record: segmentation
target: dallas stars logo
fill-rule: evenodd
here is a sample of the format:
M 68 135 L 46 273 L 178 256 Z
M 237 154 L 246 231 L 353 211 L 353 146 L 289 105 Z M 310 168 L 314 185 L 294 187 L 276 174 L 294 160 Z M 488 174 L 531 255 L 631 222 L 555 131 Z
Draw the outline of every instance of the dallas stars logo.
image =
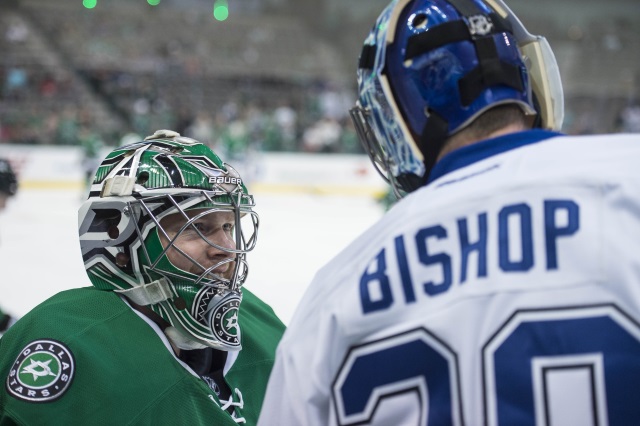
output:
M 12 366 L 6 384 L 6 388 L 11 395 L 18 399 L 33 402 L 45 402 L 55 400 L 64 394 L 70 385 L 74 375 L 74 359 L 69 349 L 61 343 L 53 340 L 44 339 L 31 342 L 21 351 Z
M 210 318 L 212 329 L 219 339 L 228 345 L 240 347 L 240 328 L 238 322 L 238 312 L 241 298 L 236 296 L 229 298 L 214 308 Z

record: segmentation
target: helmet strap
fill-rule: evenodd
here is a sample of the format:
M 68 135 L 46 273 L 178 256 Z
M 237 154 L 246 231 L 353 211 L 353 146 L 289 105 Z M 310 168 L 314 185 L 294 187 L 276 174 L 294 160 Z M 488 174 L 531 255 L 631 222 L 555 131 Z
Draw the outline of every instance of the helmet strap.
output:
M 159 303 L 177 297 L 173 290 L 169 280 L 163 277 L 155 281 L 123 290 L 115 290 L 115 292 L 125 296 L 133 302 L 142 306 L 146 306 Z
M 101 197 L 105 197 L 118 196 L 118 197 L 131 195 L 136 181 L 136 177 L 132 177 L 117 175 L 112 177 L 105 179 L 102 191 L 100 195 Z
M 431 109 L 428 113 L 428 118 L 421 136 L 419 145 L 423 155 L 426 170 L 425 175 L 425 182 L 427 179 L 431 170 L 435 164 L 437 158 L 445 143 L 445 142 L 449 135 L 449 126 L 447 121 L 441 116 Z
M 524 91 L 524 85 L 520 69 L 515 65 L 500 61 L 495 43 L 492 36 L 475 39 L 474 42 L 479 60 L 478 66 L 472 70 L 459 80 L 458 85 L 460 91 L 462 104 L 468 107 L 486 88 L 502 84 L 519 91 Z
M 428 117 L 425 126 L 417 144 L 424 160 L 425 170 L 424 175 L 420 176 L 410 173 L 405 173 L 396 177 L 396 182 L 402 190 L 408 193 L 413 191 L 426 184 L 431 171 L 435 164 L 439 154 L 443 147 L 449 135 L 448 126 L 448 122 L 434 111 L 427 111 Z M 395 193 L 400 198 L 400 193 Z

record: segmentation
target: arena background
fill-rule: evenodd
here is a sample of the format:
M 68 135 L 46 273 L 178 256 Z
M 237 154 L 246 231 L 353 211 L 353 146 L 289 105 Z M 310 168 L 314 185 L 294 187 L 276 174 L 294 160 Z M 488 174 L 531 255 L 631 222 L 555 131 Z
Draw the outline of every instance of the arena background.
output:
M 0 219 L 0 307 L 19 315 L 60 289 L 88 285 L 80 259 L 76 229 L 76 211 L 85 194 L 85 177 L 108 148 L 145 136 L 160 128 L 169 128 L 208 143 L 230 163 L 240 166 L 258 200 L 262 223 L 259 245 L 250 258 L 251 270 L 248 287 L 270 302 L 285 322 L 315 271 L 384 212 L 384 187 L 363 154 L 346 113 L 355 99 L 355 66 L 364 38 L 386 0 L 0 0 L 0 156 L 9 157 L 20 176 L 20 191 Z M 572 134 L 640 132 L 640 1 L 636 0 L 513 0 L 508 3 L 532 33 L 545 34 L 556 54 L 564 84 L 566 113 L 563 131 Z

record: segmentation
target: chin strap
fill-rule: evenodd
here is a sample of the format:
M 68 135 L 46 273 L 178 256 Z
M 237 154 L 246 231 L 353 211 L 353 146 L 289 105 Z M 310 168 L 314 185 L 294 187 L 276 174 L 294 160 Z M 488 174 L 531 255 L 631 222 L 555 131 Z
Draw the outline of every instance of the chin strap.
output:
M 135 303 L 142 306 L 146 306 L 159 303 L 177 297 L 169 281 L 165 278 L 161 278 L 155 281 L 123 290 L 115 290 L 115 292 L 125 296 Z
M 153 282 L 123 290 L 116 290 L 116 292 L 126 297 L 134 303 L 143 306 L 147 306 L 173 299 L 177 296 L 169 282 L 166 278 L 161 278 Z M 173 326 L 169 326 L 164 329 L 165 334 L 172 344 L 181 349 L 186 350 L 203 349 L 207 346 L 194 340 L 190 337 L 181 332 Z
M 236 351 L 241 349 L 237 312 L 242 298 L 232 292 L 223 297 L 214 297 L 212 302 L 208 303 L 204 306 L 202 315 L 207 316 L 202 320 L 203 324 L 209 327 L 215 335 L 221 336 L 217 342 L 213 341 L 208 345 L 200 342 L 192 336 L 185 330 L 171 326 L 165 327 L 164 332 L 167 337 L 176 347 L 185 350 L 203 349 L 209 347 L 219 350 L 228 351 Z M 135 304 L 142 306 L 156 305 L 162 302 L 170 301 L 178 296 L 168 279 L 163 277 L 153 282 L 122 290 L 114 290 L 119 294 L 124 296 Z M 230 313 L 234 314 L 227 318 L 221 319 Z

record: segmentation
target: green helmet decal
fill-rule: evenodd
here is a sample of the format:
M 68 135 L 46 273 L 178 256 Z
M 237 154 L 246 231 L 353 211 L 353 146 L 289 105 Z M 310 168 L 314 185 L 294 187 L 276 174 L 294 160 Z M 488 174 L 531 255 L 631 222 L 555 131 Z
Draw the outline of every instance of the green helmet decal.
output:
M 119 292 L 137 304 L 148 306 L 174 327 L 183 342 L 179 346 L 187 349 L 206 346 L 227 350 L 240 350 L 240 331 L 237 325 L 237 313 L 241 297 L 241 289 L 249 271 L 245 255 L 254 248 L 259 224 L 258 214 L 253 211 L 254 203 L 239 175 L 232 167 L 225 163 L 206 145 L 171 131 L 162 130 L 140 142 L 115 149 L 103 161 L 96 173 L 88 199 L 80 208 L 78 224 L 83 261 L 92 284 L 99 289 Z M 224 245 L 212 238 L 211 223 L 224 234 Z M 195 250 L 185 248 L 184 241 L 201 241 Z

